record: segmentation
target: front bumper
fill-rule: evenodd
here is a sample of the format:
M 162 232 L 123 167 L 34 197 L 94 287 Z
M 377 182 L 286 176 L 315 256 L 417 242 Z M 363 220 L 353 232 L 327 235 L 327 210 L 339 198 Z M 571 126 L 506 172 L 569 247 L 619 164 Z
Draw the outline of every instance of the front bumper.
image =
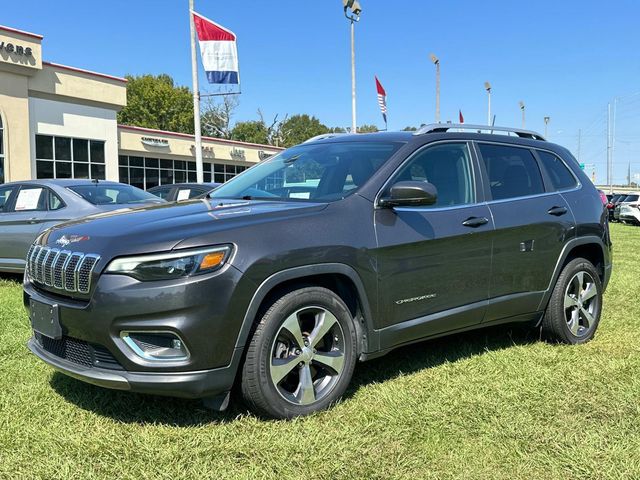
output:
M 29 311 L 31 300 L 58 307 L 62 338 L 56 340 L 46 339 L 39 333 L 29 340 L 28 347 L 37 357 L 61 372 L 85 382 L 108 388 L 154 394 L 190 398 L 213 397 L 232 388 L 243 350 L 235 345 L 246 307 L 242 298 L 250 299 L 251 285 L 243 281 L 242 273 L 229 265 L 225 270 L 213 275 L 194 277 L 178 281 L 162 282 L 139 282 L 129 277 L 118 275 L 101 275 L 95 285 L 88 299 L 74 299 L 60 296 L 35 285 L 25 278 L 24 287 L 24 304 Z M 120 336 L 122 331 L 165 331 L 177 334 L 184 342 L 190 354 L 188 358 L 180 361 L 155 361 L 139 357 Z
M 131 372 L 92 367 L 85 367 L 63 359 L 44 350 L 35 339 L 31 338 L 26 345 L 32 353 L 46 363 L 60 372 L 81 381 L 106 388 L 158 395 L 187 398 L 195 398 L 212 397 L 227 392 L 231 389 L 242 354 L 242 349 L 236 349 L 230 365 L 226 367 L 201 371 L 167 373 L 163 372 Z

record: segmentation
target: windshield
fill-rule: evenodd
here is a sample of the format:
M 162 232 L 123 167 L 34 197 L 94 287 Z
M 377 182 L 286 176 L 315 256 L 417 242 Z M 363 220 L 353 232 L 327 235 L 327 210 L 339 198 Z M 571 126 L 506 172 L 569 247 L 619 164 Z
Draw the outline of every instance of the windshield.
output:
M 332 201 L 341 199 L 354 192 L 368 180 L 400 147 L 403 143 L 361 142 L 342 142 L 344 143 L 304 144 L 289 149 L 251 168 L 218 188 L 209 194 L 211 198 L 257 199 L 307 201 Z
M 129 185 L 119 184 L 105 184 L 95 183 L 97 184 L 72 186 L 68 188 L 89 202 L 95 205 L 124 205 L 142 203 L 158 203 L 165 202 L 156 196 L 135 187 Z

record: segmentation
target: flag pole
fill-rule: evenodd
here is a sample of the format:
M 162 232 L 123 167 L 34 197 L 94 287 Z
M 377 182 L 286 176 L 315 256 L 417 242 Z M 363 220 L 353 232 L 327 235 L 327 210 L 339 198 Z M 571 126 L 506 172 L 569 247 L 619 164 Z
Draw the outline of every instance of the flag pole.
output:
M 204 179 L 203 174 L 202 147 L 200 109 L 200 102 L 197 61 L 195 37 L 195 28 L 193 15 L 194 5 L 194 0 L 189 0 L 190 35 L 191 51 L 192 75 L 193 102 L 194 110 L 194 123 L 195 145 L 196 175 L 196 179 L 198 183 L 203 183 Z

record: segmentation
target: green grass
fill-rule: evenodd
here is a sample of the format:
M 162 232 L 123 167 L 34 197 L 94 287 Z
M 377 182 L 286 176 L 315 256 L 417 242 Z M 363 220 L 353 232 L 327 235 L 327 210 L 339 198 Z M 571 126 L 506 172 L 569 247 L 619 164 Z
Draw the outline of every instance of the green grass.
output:
M 320 478 L 585 478 L 640 478 L 640 228 L 612 225 L 615 253 L 614 275 L 605 297 L 604 316 L 594 341 L 577 347 L 551 345 L 538 341 L 534 333 L 503 327 L 418 344 L 357 367 L 353 385 L 345 399 L 332 410 L 294 421 L 266 421 L 250 415 L 238 401 L 223 415 L 203 410 L 197 402 L 110 391 L 78 382 L 57 373 L 29 354 L 24 344 L 31 334 L 22 304 L 20 282 L 10 279 L 0 280 L 0 478 Z

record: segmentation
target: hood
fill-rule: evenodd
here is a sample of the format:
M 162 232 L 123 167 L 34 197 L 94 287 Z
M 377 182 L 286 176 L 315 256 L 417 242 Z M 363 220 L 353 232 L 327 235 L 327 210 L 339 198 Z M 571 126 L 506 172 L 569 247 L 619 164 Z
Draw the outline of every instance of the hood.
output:
M 40 244 L 86 253 L 96 253 L 104 257 L 113 258 L 120 255 L 146 253 L 171 250 L 186 239 L 259 223 L 276 221 L 323 210 L 328 204 L 320 203 L 253 200 L 248 201 L 219 199 L 207 200 L 203 199 L 147 206 L 132 209 L 128 208 L 99 213 L 60 224 L 46 231 L 39 239 Z

